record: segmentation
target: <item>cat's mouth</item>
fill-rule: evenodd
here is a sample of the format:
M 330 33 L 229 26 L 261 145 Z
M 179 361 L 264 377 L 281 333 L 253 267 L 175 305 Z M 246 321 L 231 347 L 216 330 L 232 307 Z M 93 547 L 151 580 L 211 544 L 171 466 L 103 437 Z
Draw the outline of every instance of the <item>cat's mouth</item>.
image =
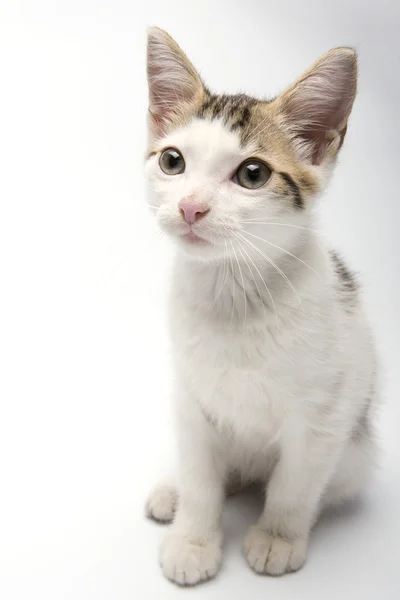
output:
M 191 230 L 189 232 L 181 236 L 181 239 L 185 242 L 192 245 L 208 245 L 211 243 L 198 235 Z

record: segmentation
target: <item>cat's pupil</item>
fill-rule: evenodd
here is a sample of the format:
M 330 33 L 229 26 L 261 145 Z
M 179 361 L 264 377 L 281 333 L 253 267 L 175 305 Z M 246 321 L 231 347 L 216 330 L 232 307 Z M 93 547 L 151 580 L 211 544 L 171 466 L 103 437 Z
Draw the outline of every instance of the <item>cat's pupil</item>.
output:
M 168 161 L 169 167 L 172 169 L 176 168 L 180 161 L 180 155 L 175 151 L 171 151 L 169 152 Z
M 254 164 L 255 165 L 248 165 L 246 169 L 246 173 L 247 177 L 250 181 L 254 182 L 258 180 L 260 176 L 260 170 L 259 166 Z

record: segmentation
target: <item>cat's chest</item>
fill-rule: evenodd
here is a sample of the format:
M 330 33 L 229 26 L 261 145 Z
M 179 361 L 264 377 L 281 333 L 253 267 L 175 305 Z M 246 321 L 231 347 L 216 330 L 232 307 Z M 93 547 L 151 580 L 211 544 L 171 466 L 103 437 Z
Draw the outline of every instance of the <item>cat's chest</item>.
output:
M 176 351 L 182 356 L 186 357 L 191 363 L 195 363 L 198 370 L 250 369 L 260 371 L 272 366 L 277 344 L 277 337 L 266 322 L 259 321 L 251 324 L 245 321 L 239 323 L 233 323 L 228 320 L 222 322 L 203 318 L 187 310 L 183 310 L 179 313 L 174 313 L 171 320 L 172 336 Z
M 229 323 L 224 327 L 213 328 L 204 323 L 200 325 L 189 320 L 185 323 L 181 322 L 179 329 L 174 336 L 177 355 L 177 369 L 183 369 L 185 379 L 189 382 L 207 417 L 219 427 L 226 430 L 232 427 L 236 436 L 245 436 L 250 430 L 254 439 L 259 435 L 265 439 L 266 432 L 272 438 L 277 434 L 283 422 L 288 400 L 292 394 L 287 356 L 282 355 L 277 343 L 267 325 L 259 325 L 253 328 L 242 327 L 238 329 L 229 331 Z
M 248 440 L 249 434 L 251 437 L 251 445 L 258 438 L 266 443 L 267 439 L 274 440 L 282 427 L 286 412 L 286 399 L 282 387 L 263 373 L 235 368 L 227 370 L 204 370 L 202 379 L 197 378 L 196 397 L 205 415 L 219 430 L 224 432 L 236 439 Z

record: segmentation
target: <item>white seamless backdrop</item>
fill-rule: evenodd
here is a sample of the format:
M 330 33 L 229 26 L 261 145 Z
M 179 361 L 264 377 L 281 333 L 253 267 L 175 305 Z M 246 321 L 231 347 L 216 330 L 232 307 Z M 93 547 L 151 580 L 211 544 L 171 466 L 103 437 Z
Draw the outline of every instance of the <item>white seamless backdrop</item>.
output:
M 5 600 L 142 600 L 191 596 L 213 598 L 312 598 L 366 600 L 400 598 L 399 551 L 400 528 L 399 343 L 399 125 L 399 0 L 281 0 L 277 2 L 266 0 L 151 0 L 145 3 L 129 0 L 0 0 L 0 389 L 0 597 Z M 158 239 L 144 203 L 143 159 L 146 140 L 145 28 L 152 23 L 168 30 L 187 52 L 212 89 L 273 96 L 321 54 L 335 45 L 355 45 L 360 53 L 360 90 L 334 180 L 319 207 L 326 231 L 354 269 L 360 271 L 369 313 L 377 334 L 384 369 L 383 390 L 385 402 L 380 425 L 383 451 L 380 470 L 359 509 L 325 521 L 315 531 L 308 564 L 300 573 L 279 579 L 257 577 L 248 569 L 240 551 L 247 525 L 256 518 L 257 505 L 251 497 L 231 500 L 224 516 L 227 534 L 224 567 L 216 580 L 194 590 L 181 591 L 163 579 L 157 564 L 158 545 L 164 530 L 143 519 L 143 504 L 146 494 L 173 456 L 169 395 L 171 379 L 165 318 L 165 297 L 171 254 L 169 243 Z

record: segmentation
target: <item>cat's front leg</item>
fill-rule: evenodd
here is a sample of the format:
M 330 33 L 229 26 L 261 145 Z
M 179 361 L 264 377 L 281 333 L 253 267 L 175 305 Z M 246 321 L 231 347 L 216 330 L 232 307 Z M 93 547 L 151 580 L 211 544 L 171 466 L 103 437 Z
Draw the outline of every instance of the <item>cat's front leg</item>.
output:
M 181 403 L 178 407 L 178 473 L 179 501 L 174 522 L 169 533 L 161 545 L 160 554 L 160 562 L 164 575 L 170 580 L 180 585 L 194 585 L 211 578 L 216 574 L 220 566 L 222 557 L 222 541 L 221 516 L 224 497 L 224 467 L 215 430 L 205 417 L 200 407 L 195 400 L 187 399 L 186 403 Z
M 150 493 L 146 502 L 145 511 L 147 517 L 161 524 L 167 524 L 172 522 L 177 508 L 178 500 L 178 491 L 175 477 L 170 476 L 163 479 Z
M 251 527 L 246 537 L 244 547 L 246 558 L 253 570 L 260 574 L 279 575 L 300 569 L 306 561 L 309 535 L 319 509 L 321 497 L 332 475 L 338 459 L 340 443 L 329 434 L 303 429 L 298 424 L 297 429 L 288 427 L 283 435 L 279 460 L 276 465 L 268 485 L 263 513 L 257 523 Z

